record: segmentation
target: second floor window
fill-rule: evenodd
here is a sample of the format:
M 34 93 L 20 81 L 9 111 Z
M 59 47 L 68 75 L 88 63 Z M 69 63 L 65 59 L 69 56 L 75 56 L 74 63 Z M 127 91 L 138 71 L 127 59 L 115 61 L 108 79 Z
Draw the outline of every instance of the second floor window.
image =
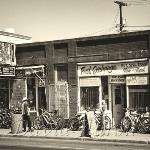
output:
M 68 70 L 66 65 L 59 65 L 61 66 L 56 66 L 56 71 L 57 71 L 56 75 L 57 73 L 56 77 L 56 81 L 59 82 L 67 82 L 68 75 L 66 74 L 68 74 Z

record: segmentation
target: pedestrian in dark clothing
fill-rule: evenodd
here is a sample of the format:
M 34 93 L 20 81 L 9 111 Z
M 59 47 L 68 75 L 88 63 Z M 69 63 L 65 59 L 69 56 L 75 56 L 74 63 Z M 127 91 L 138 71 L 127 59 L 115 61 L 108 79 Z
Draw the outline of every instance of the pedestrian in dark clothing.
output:
M 91 135 L 89 133 L 89 125 L 87 117 L 87 116 L 86 112 L 84 117 L 83 124 L 83 129 L 81 135 L 81 137 L 91 137 Z
M 22 106 L 22 110 L 23 124 L 23 130 L 25 133 L 26 129 L 27 123 L 28 125 L 28 131 L 31 131 L 31 122 L 29 114 L 29 100 L 27 98 L 23 98 Z

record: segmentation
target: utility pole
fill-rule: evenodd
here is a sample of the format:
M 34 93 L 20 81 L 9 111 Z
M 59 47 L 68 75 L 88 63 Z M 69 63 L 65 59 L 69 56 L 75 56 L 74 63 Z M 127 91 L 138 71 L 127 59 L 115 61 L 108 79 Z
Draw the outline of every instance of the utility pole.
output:
M 124 25 L 123 24 L 122 10 L 122 6 L 127 6 L 127 3 L 125 3 L 121 1 L 115 1 L 113 2 L 119 5 L 120 13 L 120 33 L 121 33 Z

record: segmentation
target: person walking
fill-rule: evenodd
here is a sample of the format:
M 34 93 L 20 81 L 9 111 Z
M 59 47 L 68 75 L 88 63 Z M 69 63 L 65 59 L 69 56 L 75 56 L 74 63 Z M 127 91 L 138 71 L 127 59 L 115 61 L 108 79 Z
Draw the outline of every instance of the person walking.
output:
M 27 123 L 28 125 L 28 131 L 31 131 L 31 122 L 29 114 L 29 99 L 25 98 L 23 98 L 22 105 L 22 111 L 23 125 L 23 130 L 25 133 L 26 129 Z

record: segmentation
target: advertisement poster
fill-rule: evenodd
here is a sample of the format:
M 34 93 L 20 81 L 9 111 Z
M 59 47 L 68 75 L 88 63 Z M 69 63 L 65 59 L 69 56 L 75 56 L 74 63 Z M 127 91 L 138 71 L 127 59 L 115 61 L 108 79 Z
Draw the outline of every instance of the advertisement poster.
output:
M 0 65 L 12 65 L 12 66 L 16 65 L 15 49 L 15 44 L 3 42 L 0 42 Z

